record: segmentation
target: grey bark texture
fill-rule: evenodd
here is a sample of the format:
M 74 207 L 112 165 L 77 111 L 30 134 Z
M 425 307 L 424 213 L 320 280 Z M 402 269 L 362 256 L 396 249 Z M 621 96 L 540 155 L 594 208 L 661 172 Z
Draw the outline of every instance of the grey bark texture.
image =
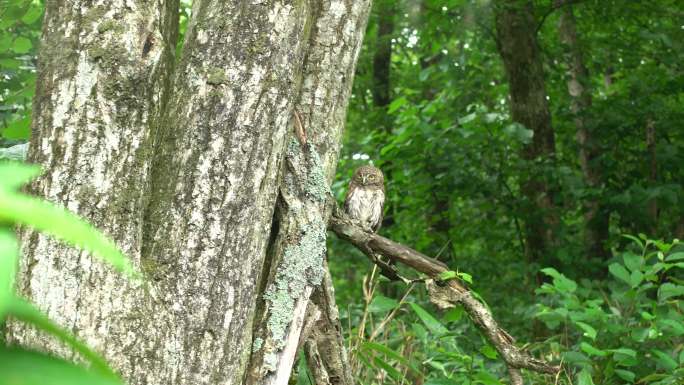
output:
M 160 112 L 172 62 L 175 21 L 165 15 L 167 7 L 173 8 L 173 2 L 120 1 L 69 2 L 46 1 L 32 128 L 29 161 L 43 166 L 46 174 L 31 186 L 31 192 L 57 203 L 82 216 L 116 240 L 119 247 L 139 266 L 147 183 L 153 142 L 150 127 Z M 154 338 L 131 332 L 146 323 L 149 297 L 140 283 L 128 281 L 94 260 L 86 253 L 75 250 L 36 232 L 26 230 L 21 233 L 22 253 L 18 290 L 39 306 L 52 320 L 75 333 L 110 360 L 117 369 L 136 382 L 148 359 L 147 351 L 153 348 Z M 32 345 L 70 357 L 74 356 L 61 345 L 19 324 L 11 324 L 8 340 L 25 345 Z
M 229 2 L 214 0 L 195 0 L 180 61 L 173 66 L 178 4 L 129 0 L 70 6 L 47 2 L 44 29 L 30 160 L 42 164 L 47 172 L 33 187 L 33 191 L 84 216 L 115 240 L 147 278 L 144 284 L 127 281 L 82 253 L 27 230 L 22 236 L 23 257 L 19 284 L 21 291 L 50 316 L 100 352 L 130 384 L 239 384 L 256 378 L 284 383 L 274 368 L 289 370 L 294 359 L 277 337 L 297 335 L 295 304 L 271 317 L 274 304 L 309 303 L 308 295 L 318 286 L 326 272 L 323 263 L 326 233 L 328 188 L 334 174 L 354 69 L 368 14 L 369 1 L 338 0 L 301 2 L 281 1 Z M 10 335 L 12 342 L 37 346 L 71 358 L 73 354 L 23 326 L 13 323 Z M 292 138 L 294 106 L 301 112 L 309 140 L 305 145 Z M 307 272 L 302 291 L 279 287 L 279 279 L 295 272 Z M 254 329 L 273 343 L 257 350 Z M 321 313 L 335 312 L 334 302 L 321 305 Z M 303 268 L 297 256 L 311 263 Z M 266 362 L 260 352 L 268 353 Z
M 307 315 L 307 308 L 316 307 L 315 311 L 310 310 L 308 314 L 322 314 L 322 319 L 338 323 L 336 330 L 341 336 L 334 301 L 323 301 L 332 291 L 331 285 L 323 279 L 328 275 L 325 264 L 327 223 L 330 213 L 332 195 L 329 188 L 335 173 L 356 61 L 361 47 L 371 1 L 348 1 L 317 2 L 313 7 L 308 52 L 303 68 L 301 88 L 297 99 L 296 116 L 291 127 L 280 183 L 279 195 L 274 222 L 279 232 L 269 248 L 268 274 L 263 297 L 265 301 L 260 312 L 255 335 L 250 374 L 247 384 L 283 384 L 287 382 Z M 339 351 L 330 351 L 322 362 L 331 366 L 337 362 L 346 363 L 342 344 Z M 341 367 L 334 366 L 331 371 L 340 371 L 346 383 L 351 383 L 351 375 Z M 321 334 L 322 321 L 313 323 L 317 332 L 312 334 L 312 339 Z M 316 296 L 309 298 L 315 290 Z
M 548 104 L 542 63 L 536 33 L 532 2 L 525 0 L 496 0 L 496 21 L 497 45 L 505 67 L 510 91 L 510 108 L 512 120 L 535 132 L 532 141 L 524 146 L 522 153 L 523 159 L 542 163 L 554 160 L 555 154 L 555 138 Z M 559 221 L 555 208 L 553 187 L 540 175 L 531 175 L 523 182 L 522 191 L 527 201 L 525 205 L 525 247 L 527 258 L 532 262 L 549 263 L 544 258 L 548 253 L 550 246 L 554 244 L 556 236 L 555 231 Z

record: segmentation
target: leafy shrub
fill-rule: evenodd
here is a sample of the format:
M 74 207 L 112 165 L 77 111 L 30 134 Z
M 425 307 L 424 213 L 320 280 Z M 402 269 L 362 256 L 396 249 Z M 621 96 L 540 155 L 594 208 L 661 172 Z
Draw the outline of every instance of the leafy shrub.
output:
M 584 279 L 579 284 L 551 268 L 542 269 L 543 273 L 552 278 L 552 282 L 543 284 L 537 291 L 542 304 L 537 305 L 536 317 L 545 323 L 548 328 L 558 333 L 549 339 L 546 346 L 550 347 L 552 355 L 562 359 L 568 371 L 568 377 L 574 377 L 576 385 L 600 384 L 605 385 L 630 383 L 668 385 L 684 383 L 684 319 L 681 299 L 684 294 L 684 281 L 681 276 L 684 265 L 684 250 L 678 242 L 667 243 L 648 239 L 643 235 L 638 238 L 629 236 L 634 243 L 635 250 L 621 251 L 609 266 L 611 279 L 594 283 Z

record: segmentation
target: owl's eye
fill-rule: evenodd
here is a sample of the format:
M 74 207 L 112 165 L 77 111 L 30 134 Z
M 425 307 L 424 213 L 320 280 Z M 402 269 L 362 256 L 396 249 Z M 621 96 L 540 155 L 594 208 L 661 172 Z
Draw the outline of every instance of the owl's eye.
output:
M 371 175 L 367 178 L 371 181 L 375 180 L 375 176 L 373 175 Z

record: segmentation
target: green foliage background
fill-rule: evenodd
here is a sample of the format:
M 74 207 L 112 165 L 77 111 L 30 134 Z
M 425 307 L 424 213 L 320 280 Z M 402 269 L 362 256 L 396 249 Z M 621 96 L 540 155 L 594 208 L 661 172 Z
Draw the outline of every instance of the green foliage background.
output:
M 677 1 L 582 0 L 572 2 L 583 56 L 588 69 L 593 103 L 584 115 L 600 147 L 596 161 L 605 174 L 601 186 L 588 186 L 582 175 L 567 79 L 566 46 L 560 42 L 558 27 L 560 9 L 554 0 L 533 0 L 556 145 L 555 161 L 526 161 L 519 154 L 534 132 L 510 120 L 508 85 L 494 33 L 494 2 L 487 0 L 376 0 L 358 64 L 338 175 L 332 189 L 341 201 L 353 169 L 370 161 L 385 171 L 388 196 L 382 234 L 447 262 L 452 269 L 473 275 L 472 288 L 485 298 L 498 320 L 531 352 L 546 359 L 564 363 L 565 371 L 556 379 L 524 373 L 531 383 L 588 384 L 684 384 L 683 248 L 674 239 L 684 237 L 684 108 L 684 3 Z M 409 287 L 380 278 L 363 255 L 331 236 L 329 259 L 355 376 L 361 384 L 505 384 L 506 371 L 495 350 L 475 331 L 460 308 L 441 313 L 430 305 L 421 286 Z M 29 139 L 31 99 L 35 88 L 36 49 L 39 41 L 42 3 L 36 0 L 3 0 L 0 4 L 0 144 L 3 148 Z M 555 188 L 554 202 L 561 220 L 557 230 L 558 242 L 542 261 L 528 261 L 524 254 L 525 199 L 520 184 L 531 175 L 540 175 Z M 597 198 L 609 220 L 608 259 L 585 253 L 583 203 Z M 16 253 L 11 232 L 3 231 L 2 272 L 7 272 Z M 35 217 L 35 205 L 2 220 L 21 222 Z M 181 1 L 180 18 L 183 33 L 190 13 L 190 1 Z M 295 378 L 300 385 L 309 382 L 303 355 Z M 650 124 L 657 134 L 654 150 L 647 146 L 646 129 Z M 385 47 L 389 47 L 387 66 L 378 58 Z M 0 366 L 12 360 L 1 350 Z M 26 359 L 44 360 L 25 351 Z M 4 291 L 4 304 L 14 294 Z M 4 189 L 16 189 L 23 179 Z M 388 78 L 377 71 L 385 67 Z M 622 234 L 647 234 L 628 238 Z M 658 172 L 652 175 L 652 160 Z

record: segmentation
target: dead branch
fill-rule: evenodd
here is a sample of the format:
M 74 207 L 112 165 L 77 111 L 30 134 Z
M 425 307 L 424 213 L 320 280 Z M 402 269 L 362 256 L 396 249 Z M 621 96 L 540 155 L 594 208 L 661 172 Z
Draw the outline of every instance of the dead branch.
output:
M 561 370 L 560 366 L 554 366 L 533 357 L 524 351 L 515 346 L 513 338 L 497 324 L 488 308 L 478 300 L 468 288 L 455 278 L 445 282 L 439 282 L 439 275 L 450 269 L 445 264 L 408 247 L 374 233 L 367 232 L 353 223 L 341 209 L 335 207 L 329 223 L 329 229 L 336 233 L 339 237 L 351 243 L 365 254 L 372 260 L 374 254 L 380 254 L 394 261 L 399 262 L 431 278 L 426 283 L 432 300 L 442 306 L 446 304 L 459 304 L 463 306 L 470 318 L 500 354 L 508 366 L 512 379 L 516 383 L 521 380 L 519 369 L 527 369 L 541 373 L 556 374 Z

